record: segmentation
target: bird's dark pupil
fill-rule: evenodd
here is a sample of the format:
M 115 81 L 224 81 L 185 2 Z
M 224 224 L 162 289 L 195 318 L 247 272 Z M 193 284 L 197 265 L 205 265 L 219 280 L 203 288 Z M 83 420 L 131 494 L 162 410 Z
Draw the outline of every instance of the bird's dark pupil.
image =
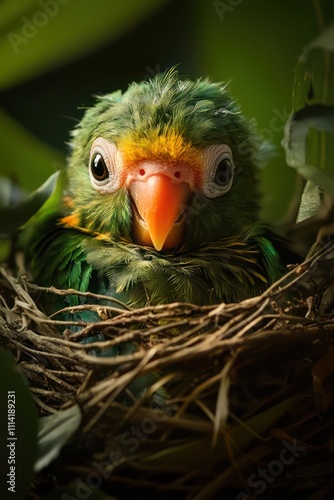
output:
M 108 176 L 108 170 L 106 167 L 105 163 L 101 154 L 96 154 L 93 159 L 92 166 L 92 172 L 94 176 L 97 180 L 103 180 L 107 178 Z
M 224 185 L 230 181 L 231 177 L 231 166 L 229 161 L 225 159 L 224 159 L 219 162 L 216 172 L 215 177 L 215 179 L 216 183 L 220 185 Z

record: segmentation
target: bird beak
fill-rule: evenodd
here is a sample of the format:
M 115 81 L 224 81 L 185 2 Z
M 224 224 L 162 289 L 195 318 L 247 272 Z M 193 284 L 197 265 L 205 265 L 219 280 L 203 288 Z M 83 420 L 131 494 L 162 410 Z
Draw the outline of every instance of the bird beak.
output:
M 152 246 L 158 251 L 171 249 L 178 246 L 183 242 L 185 234 L 185 223 L 184 211 L 189 202 L 191 194 L 190 185 L 186 182 L 178 182 L 169 176 L 162 173 L 156 173 L 143 180 L 136 180 L 132 182 L 129 190 L 132 198 L 133 212 L 133 226 L 132 230 L 134 239 L 144 246 Z

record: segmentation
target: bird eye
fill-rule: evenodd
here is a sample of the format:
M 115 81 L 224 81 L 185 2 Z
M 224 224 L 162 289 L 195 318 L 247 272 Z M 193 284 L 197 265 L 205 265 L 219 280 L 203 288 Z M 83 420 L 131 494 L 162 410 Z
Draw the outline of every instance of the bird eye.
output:
M 228 192 L 231 188 L 233 183 L 234 167 L 234 162 L 231 148 L 226 144 L 216 144 L 208 146 L 204 149 L 203 160 L 204 171 L 205 175 L 203 185 L 203 194 L 209 198 L 213 198 L 221 196 Z
M 122 159 L 115 144 L 102 137 L 98 137 L 92 144 L 88 166 L 90 180 L 94 189 L 102 194 L 109 194 L 114 192 L 120 188 L 120 173 L 122 166 Z
M 91 164 L 90 166 L 92 174 L 95 180 L 100 182 L 106 180 L 109 176 L 109 172 L 102 155 L 100 153 L 96 153 L 92 158 L 91 160 Z
M 219 162 L 215 173 L 214 182 L 220 186 L 225 186 L 230 182 L 232 175 L 232 171 L 233 171 L 231 162 L 226 158 L 221 159 Z

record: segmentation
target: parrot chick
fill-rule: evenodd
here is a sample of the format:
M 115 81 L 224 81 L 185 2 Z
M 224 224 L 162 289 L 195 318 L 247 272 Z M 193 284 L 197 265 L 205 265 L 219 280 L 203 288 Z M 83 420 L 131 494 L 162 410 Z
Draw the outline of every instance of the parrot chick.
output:
M 123 95 L 120 91 L 100 97 L 94 107 L 88 110 L 72 134 L 71 153 L 64 175 L 66 180 L 61 204 L 39 222 L 29 241 L 30 265 L 33 280 L 41 285 L 103 293 L 121 300 L 135 308 L 177 301 L 188 302 L 200 305 L 240 301 L 259 294 L 285 272 L 280 258 L 270 239 L 270 232 L 259 221 L 258 207 L 259 187 L 256 172 L 263 145 L 256 135 L 251 123 L 245 119 L 224 85 L 201 79 L 194 81 L 181 78 L 174 69 L 141 83 L 133 83 Z

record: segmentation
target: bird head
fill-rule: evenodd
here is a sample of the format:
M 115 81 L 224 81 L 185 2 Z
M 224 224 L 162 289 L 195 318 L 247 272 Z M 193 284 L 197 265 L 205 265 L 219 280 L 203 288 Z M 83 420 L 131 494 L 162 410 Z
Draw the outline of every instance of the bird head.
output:
M 82 120 L 72 134 L 72 152 L 68 167 L 69 189 L 67 198 L 68 214 L 62 222 L 70 227 L 77 227 L 103 238 L 127 242 L 161 251 L 177 253 L 190 248 L 196 248 L 208 241 L 215 241 L 235 234 L 241 226 L 248 225 L 257 220 L 258 183 L 256 177 L 256 165 L 261 144 L 254 132 L 252 124 L 245 119 L 224 86 L 201 78 L 195 81 L 181 78 L 174 69 L 146 81 L 132 84 L 124 94 L 117 92 L 99 98 L 95 106 L 87 110 Z

